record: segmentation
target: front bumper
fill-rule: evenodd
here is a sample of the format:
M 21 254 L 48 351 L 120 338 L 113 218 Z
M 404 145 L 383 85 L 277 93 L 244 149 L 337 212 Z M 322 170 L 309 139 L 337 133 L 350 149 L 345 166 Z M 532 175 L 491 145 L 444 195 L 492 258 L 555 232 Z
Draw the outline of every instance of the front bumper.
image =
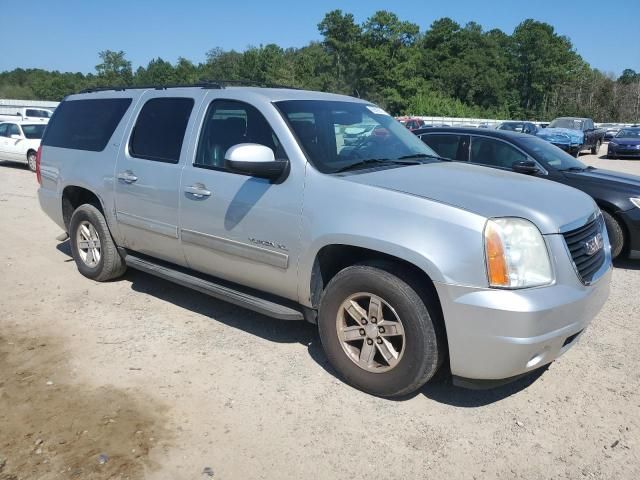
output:
M 560 148 L 566 152 L 572 155 L 574 155 L 581 151 L 582 149 L 580 145 L 572 144 L 557 143 L 551 142 L 554 145 Z
M 567 351 L 600 310 L 608 297 L 611 272 L 610 253 L 597 280 L 590 285 L 585 285 L 579 280 L 568 255 L 561 256 L 564 239 L 559 235 L 546 236 L 552 252 L 556 252 L 556 280 L 554 284 L 546 287 L 515 290 L 504 290 L 453 285 L 436 283 L 443 311 L 448 338 L 451 372 L 456 377 L 479 380 L 495 380 L 510 379 L 538 368 L 553 361 Z M 605 248 L 610 249 L 607 242 Z
M 607 154 L 610 156 L 630 158 L 640 158 L 640 149 L 633 148 L 629 148 L 617 147 L 614 148 L 610 145 L 609 145 Z

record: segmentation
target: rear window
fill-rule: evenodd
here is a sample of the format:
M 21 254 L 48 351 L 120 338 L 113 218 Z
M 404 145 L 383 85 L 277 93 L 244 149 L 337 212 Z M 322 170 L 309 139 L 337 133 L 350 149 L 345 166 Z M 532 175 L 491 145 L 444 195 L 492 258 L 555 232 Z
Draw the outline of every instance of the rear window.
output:
M 42 145 L 56 147 L 97 152 L 104 150 L 112 135 L 123 116 L 132 102 L 131 98 L 119 98 L 115 99 L 98 99 L 76 100 L 62 102 L 56 110 L 45 131 Z
M 41 139 L 45 130 L 46 125 L 40 124 L 22 124 L 22 129 L 24 134 L 27 139 Z
M 188 121 L 195 101 L 190 98 L 156 98 L 148 101 L 143 107 L 139 115 L 130 140 L 129 149 L 130 156 L 169 163 L 178 163 Z

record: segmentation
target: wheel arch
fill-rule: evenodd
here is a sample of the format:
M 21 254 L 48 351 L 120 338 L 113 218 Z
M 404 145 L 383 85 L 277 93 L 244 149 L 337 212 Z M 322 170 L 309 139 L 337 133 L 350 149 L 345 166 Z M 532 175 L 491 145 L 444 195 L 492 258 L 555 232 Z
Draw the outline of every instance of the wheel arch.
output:
M 85 187 L 76 185 L 68 185 L 64 187 L 61 195 L 63 219 L 65 227 L 68 232 L 69 223 L 74 210 L 79 206 L 83 204 L 90 204 L 95 206 L 106 218 L 104 204 L 101 198 L 93 191 Z

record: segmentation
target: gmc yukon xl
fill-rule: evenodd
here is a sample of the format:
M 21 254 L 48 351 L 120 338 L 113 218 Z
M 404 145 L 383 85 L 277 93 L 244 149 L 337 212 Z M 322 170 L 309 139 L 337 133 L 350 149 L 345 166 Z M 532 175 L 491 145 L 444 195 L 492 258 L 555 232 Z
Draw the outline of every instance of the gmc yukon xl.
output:
M 376 395 L 390 397 L 408 394 L 427 382 L 446 361 L 457 385 L 485 386 L 503 382 L 550 363 L 572 346 L 599 310 L 608 296 L 611 266 L 610 247 L 600 211 L 590 197 L 565 185 L 507 172 L 445 161 L 382 109 L 366 101 L 339 95 L 296 90 L 206 84 L 186 87 L 100 89 L 69 96 L 57 108 L 46 131 L 37 160 L 40 207 L 67 233 L 79 273 L 98 282 L 114 279 L 132 267 L 262 313 L 285 320 L 306 320 L 318 325 L 321 342 L 332 367 L 353 386 Z

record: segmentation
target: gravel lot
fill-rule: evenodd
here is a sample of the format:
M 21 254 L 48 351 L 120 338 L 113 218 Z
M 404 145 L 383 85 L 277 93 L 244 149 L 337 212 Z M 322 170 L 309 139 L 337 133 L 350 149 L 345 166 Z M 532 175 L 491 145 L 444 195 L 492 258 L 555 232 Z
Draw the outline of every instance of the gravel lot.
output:
M 640 479 L 640 262 L 621 262 L 614 271 L 611 298 L 576 347 L 538 376 L 496 390 L 477 392 L 454 388 L 445 379 L 428 385 L 411 398 L 400 401 L 381 400 L 355 390 L 338 380 L 325 360 L 313 325 L 272 320 L 132 270 L 119 281 L 99 285 L 78 274 L 67 244 L 54 240 L 61 231 L 38 209 L 35 176 L 22 166 L 4 163 L 0 168 L 0 480 L 117 478 L 184 479 L 417 478 Z M 589 164 L 640 174 L 640 162 L 612 161 L 585 155 L 580 158 Z

